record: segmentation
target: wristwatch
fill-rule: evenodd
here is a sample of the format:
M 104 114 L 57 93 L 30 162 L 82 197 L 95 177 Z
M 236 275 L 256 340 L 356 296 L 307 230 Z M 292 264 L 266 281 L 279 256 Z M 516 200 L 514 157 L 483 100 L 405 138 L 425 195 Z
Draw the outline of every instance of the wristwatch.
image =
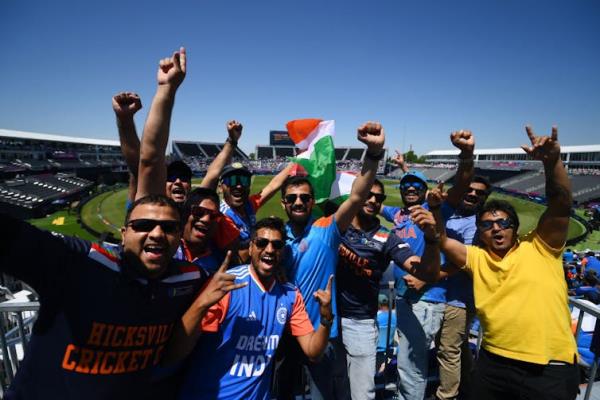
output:
M 326 319 L 321 316 L 320 320 L 320 324 L 327 328 L 330 328 L 332 325 L 334 320 L 334 316 L 332 315 L 331 319 Z

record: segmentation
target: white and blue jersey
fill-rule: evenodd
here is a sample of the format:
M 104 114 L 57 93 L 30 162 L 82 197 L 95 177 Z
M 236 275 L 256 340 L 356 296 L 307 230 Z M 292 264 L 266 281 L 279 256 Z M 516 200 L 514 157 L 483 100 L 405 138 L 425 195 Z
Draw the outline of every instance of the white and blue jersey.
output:
M 294 285 L 275 282 L 268 288 L 264 288 L 249 265 L 242 265 L 226 271 L 237 276 L 236 283 L 248 283 L 246 286 L 229 293 L 209 310 L 201 325 L 204 332 L 190 359 L 190 365 L 180 393 L 179 399 L 270 399 L 270 387 L 273 368 L 273 358 L 281 337 L 285 329 L 290 329 L 293 336 L 302 336 L 313 331 L 304 307 L 302 297 Z

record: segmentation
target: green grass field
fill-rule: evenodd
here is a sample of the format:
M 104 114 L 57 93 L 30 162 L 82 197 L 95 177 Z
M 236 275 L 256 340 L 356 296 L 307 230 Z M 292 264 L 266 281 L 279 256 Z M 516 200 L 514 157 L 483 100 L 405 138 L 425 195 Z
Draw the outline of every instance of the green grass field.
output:
M 125 216 L 126 189 L 104 192 L 91 200 L 83 207 L 81 217 L 90 227 L 99 232 L 110 232 L 116 237 L 120 237 L 119 229 Z M 74 214 L 69 214 L 65 211 L 60 211 L 45 218 L 30 221 L 38 227 L 70 235 L 75 235 L 87 239 L 93 239 L 93 237 L 80 227 Z M 545 207 L 535 203 L 500 194 L 495 193 L 490 197 L 504 199 L 510 202 L 517 210 L 521 224 L 519 233 L 523 234 L 535 228 L 537 222 Z M 285 213 L 281 206 L 280 196 L 276 195 L 258 211 L 258 218 L 274 215 L 285 219 Z M 386 205 L 397 206 L 402 204 L 398 189 L 396 188 L 397 180 L 384 180 L 387 196 Z M 579 250 L 587 248 L 600 248 L 600 233 L 595 232 L 574 247 Z M 258 192 L 272 178 L 268 176 L 255 176 L 252 183 L 252 193 Z M 584 228 L 577 220 L 572 220 L 569 229 L 569 237 L 575 237 L 584 232 Z M 194 180 L 192 184 L 197 185 L 201 180 Z M 56 223 L 61 221 L 61 216 L 65 222 L 61 225 Z

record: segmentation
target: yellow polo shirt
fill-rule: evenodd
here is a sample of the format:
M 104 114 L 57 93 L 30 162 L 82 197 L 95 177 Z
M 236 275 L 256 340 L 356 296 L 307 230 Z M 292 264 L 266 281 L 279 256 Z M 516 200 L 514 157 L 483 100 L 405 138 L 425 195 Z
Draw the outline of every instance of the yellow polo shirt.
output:
M 533 231 L 524 237 L 501 259 L 492 253 L 475 246 L 467 246 L 467 262 L 463 268 L 472 275 L 476 309 L 484 332 L 482 346 L 488 351 L 503 357 L 539 364 L 546 364 L 552 360 L 573 363 L 577 349 L 574 337 L 571 331 L 571 318 L 568 306 L 567 288 L 562 266 L 562 249 L 551 248 Z

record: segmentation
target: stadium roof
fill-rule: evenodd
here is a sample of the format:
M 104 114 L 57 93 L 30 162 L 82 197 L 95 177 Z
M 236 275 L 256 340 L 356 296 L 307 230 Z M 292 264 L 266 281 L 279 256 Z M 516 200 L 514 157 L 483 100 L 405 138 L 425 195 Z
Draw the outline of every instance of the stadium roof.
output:
M 117 140 L 95 139 L 89 138 L 83 138 L 51 134 L 29 132 L 0 129 L 0 137 L 14 138 L 32 140 L 38 140 L 62 142 L 82 144 L 114 146 L 120 146 L 120 142 Z
M 498 148 L 496 149 L 475 149 L 474 154 L 477 155 L 487 155 L 510 154 L 523 154 L 524 150 L 520 148 Z M 561 153 L 577 153 L 600 152 L 600 144 L 595 145 L 561 146 Z M 451 150 L 437 150 L 426 153 L 425 156 L 448 156 L 459 155 L 459 149 L 453 149 Z

